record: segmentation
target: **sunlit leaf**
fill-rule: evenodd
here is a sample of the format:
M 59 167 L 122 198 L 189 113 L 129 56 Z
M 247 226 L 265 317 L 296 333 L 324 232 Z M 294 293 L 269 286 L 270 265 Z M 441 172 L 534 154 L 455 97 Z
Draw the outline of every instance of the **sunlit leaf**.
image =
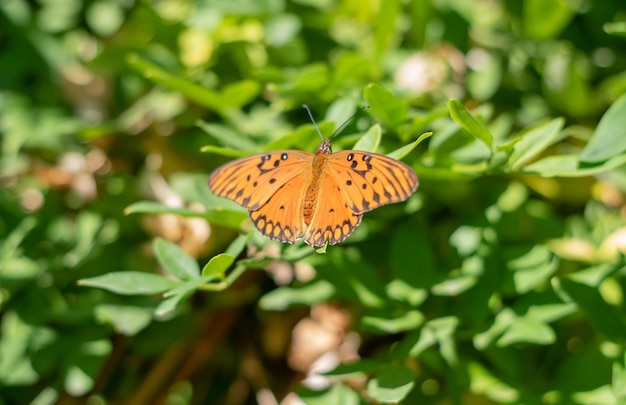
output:
M 307 304 L 309 305 L 327 300 L 334 294 L 335 288 L 327 281 L 322 280 L 300 288 L 281 287 L 270 292 L 264 295 L 259 302 L 259 306 L 266 310 L 283 310 L 293 305 L 302 304 Z
M 85 278 L 78 281 L 78 285 L 92 287 L 100 288 L 123 295 L 148 294 L 153 294 L 162 293 L 178 284 L 177 282 L 156 274 L 143 272 L 131 271 L 120 271 L 89 278 Z
M 369 381 L 367 385 L 368 394 L 377 401 L 381 403 L 397 403 L 404 399 L 414 387 L 415 383 L 415 376 L 412 370 L 406 366 L 402 365 L 389 365 L 381 368 L 374 378 Z
M 223 278 L 226 271 L 234 262 L 235 258 L 231 255 L 224 253 L 212 257 L 202 270 L 202 276 L 216 276 L 219 278 Z
M 388 90 L 381 86 L 376 84 L 369 84 L 364 91 L 364 97 L 368 104 L 371 108 L 368 111 L 375 117 L 380 120 L 386 125 L 392 128 L 398 126 L 406 120 L 408 112 L 406 104 L 399 98 L 394 95 Z
M 493 136 L 488 129 L 471 115 L 459 101 L 455 100 L 450 100 L 448 105 L 449 105 L 450 116 L 464 129 L 469 133 L 484 143 L 490 148 L 491 148 L 493 140 Z
M 199 276 L 200 270 L 197 261 L 191 257 L 179 247 L 175 244 L 162 238 L 155 238 L 153 245 L 155 256 L 159 262 L 168 272 L 182 280 L 188 280 Z
M 626 152 L 626 94 L 615 101 L 601 119 L 589 142 L 580 154 L 580 161 L 592 163 L 605 161 L 623 154 Z
M 354 146 L 353 149 L 356 150 L 362 150 L 366 151 L 375 152 L 379 145 L 382 137 L 382 133 L 380 125 L 376 124 L 370 128 L 366 134 L 364 134 Z

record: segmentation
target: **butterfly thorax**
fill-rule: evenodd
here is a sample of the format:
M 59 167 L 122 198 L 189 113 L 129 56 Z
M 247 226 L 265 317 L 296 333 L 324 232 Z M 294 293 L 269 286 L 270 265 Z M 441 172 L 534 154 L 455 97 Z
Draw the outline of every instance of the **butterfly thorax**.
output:
M 315 210 L 321 179 L 324 174 L 324 169 L 326 161 L 331 152 L 331 148 L 330 139 L 324 139 L 320 144 L 314 156 L 311 166 L 311 182 L 307 189 L 304 197 L 303 210 L 304 220 L 307 225 L 310 225 Z

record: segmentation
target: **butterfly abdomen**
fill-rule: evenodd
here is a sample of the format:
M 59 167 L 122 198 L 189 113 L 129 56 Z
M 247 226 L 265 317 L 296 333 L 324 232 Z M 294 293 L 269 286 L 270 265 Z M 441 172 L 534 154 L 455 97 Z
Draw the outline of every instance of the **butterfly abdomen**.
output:
M 313 159 L 311 166 L 311 181 L 305 193 L 303 205 L 303 211 L 304 221 L 307 226 L 310 224 L 316 208 L 319 191 L 319 188 L 324 169 L 325 164 L 328 157 L 328 151 L 320 151 L 319 148 Z

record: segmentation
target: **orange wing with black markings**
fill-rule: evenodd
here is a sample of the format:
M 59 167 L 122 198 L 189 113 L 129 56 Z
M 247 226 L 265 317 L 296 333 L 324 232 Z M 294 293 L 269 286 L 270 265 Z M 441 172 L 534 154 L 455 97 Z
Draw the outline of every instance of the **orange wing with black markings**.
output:
M 415 191 L 418 185 L 418 178 L 414 171 L 407 165 L 402 162 L 381 154 L 351 150 L 332 153 L 327 161 L 329 172 L 335 179 L 347 204 L 354 213 L 361 214 L 387 204 L 402 202 L 409 198 Z
M 314 155 L 310 153 L 294 150 L 283 150 L 253 155 L 232 161 L 216 169 L 209 178 L 208 185 L 210 189 L 215 195 L 227 198 L 250 210 L 258 209 L 265 204 L 270 197 L 288 181 L 305 173 Z
M 409 166 L 392 158 L 380 154 L 351 150 L 332 153 L 330 147 L 330 139 L 324 139 L 315 154 L 292 150 L 269 152 L 235 160 L 215 170 L 209 179 L 209 187 L 214 194 L 231 199 L 249 210 L 249 216 L 259 231 L 267 237 L 284 242 L 293 243 L 302 237 L 308 245 L 315 246 L 331 245 L 344 241 L 361 222 L 362 214 L 383 205 L 404 201 L 416 190 L 418 183 L 417 175 Z

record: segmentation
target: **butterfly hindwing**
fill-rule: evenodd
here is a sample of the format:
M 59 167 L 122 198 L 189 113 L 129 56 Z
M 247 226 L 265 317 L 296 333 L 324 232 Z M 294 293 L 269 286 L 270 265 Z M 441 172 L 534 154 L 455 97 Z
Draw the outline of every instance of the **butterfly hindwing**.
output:
M 333 153 L 327 161 L 329 174 L 334 177 L 341 191 L 343 197 L 352 211 L 358 215 L 372 210 L 383 205 L 405 201 L 417 188 L 418 180 L 414 171 L 407 165 L 399 161 L 381 154 L 352 150 L 347 150 Z
M 304 236 L 305 242 L 311 246 L 324 246 L 327 241 L 330 246 L 341 242 L 347 238 L 361 222 L 361 215 L 354 213 L 348 205 L 342 195 L 339 185 L 333 176 L 326 173 L 320 179 L 323 185 L 319 190 L 316 202 L 315 210 L 308 228 Z
M 285 242 L 293 243 L 298 239 L 302 238 L 306 229 L 306 225 L 302 214 L 303 198 L 300 197 L 304 194 L 309 183 L 310 173 L 306 173 L 294 176 L 277 189 L 273 194 L 259 209 L 249 211 L 250 218 L 261 233 L 269 238 Z
M 290 180 L 308 170 L 313 154 L 294 150 L 283 150 L 264 153 L 238 159 L 221 166 L 212 173 L 208 182 L 209 187 L 215 195 L 230 199 L 250 210 L 258 209 L 267 202 L 270 197 L 286 183 Z

